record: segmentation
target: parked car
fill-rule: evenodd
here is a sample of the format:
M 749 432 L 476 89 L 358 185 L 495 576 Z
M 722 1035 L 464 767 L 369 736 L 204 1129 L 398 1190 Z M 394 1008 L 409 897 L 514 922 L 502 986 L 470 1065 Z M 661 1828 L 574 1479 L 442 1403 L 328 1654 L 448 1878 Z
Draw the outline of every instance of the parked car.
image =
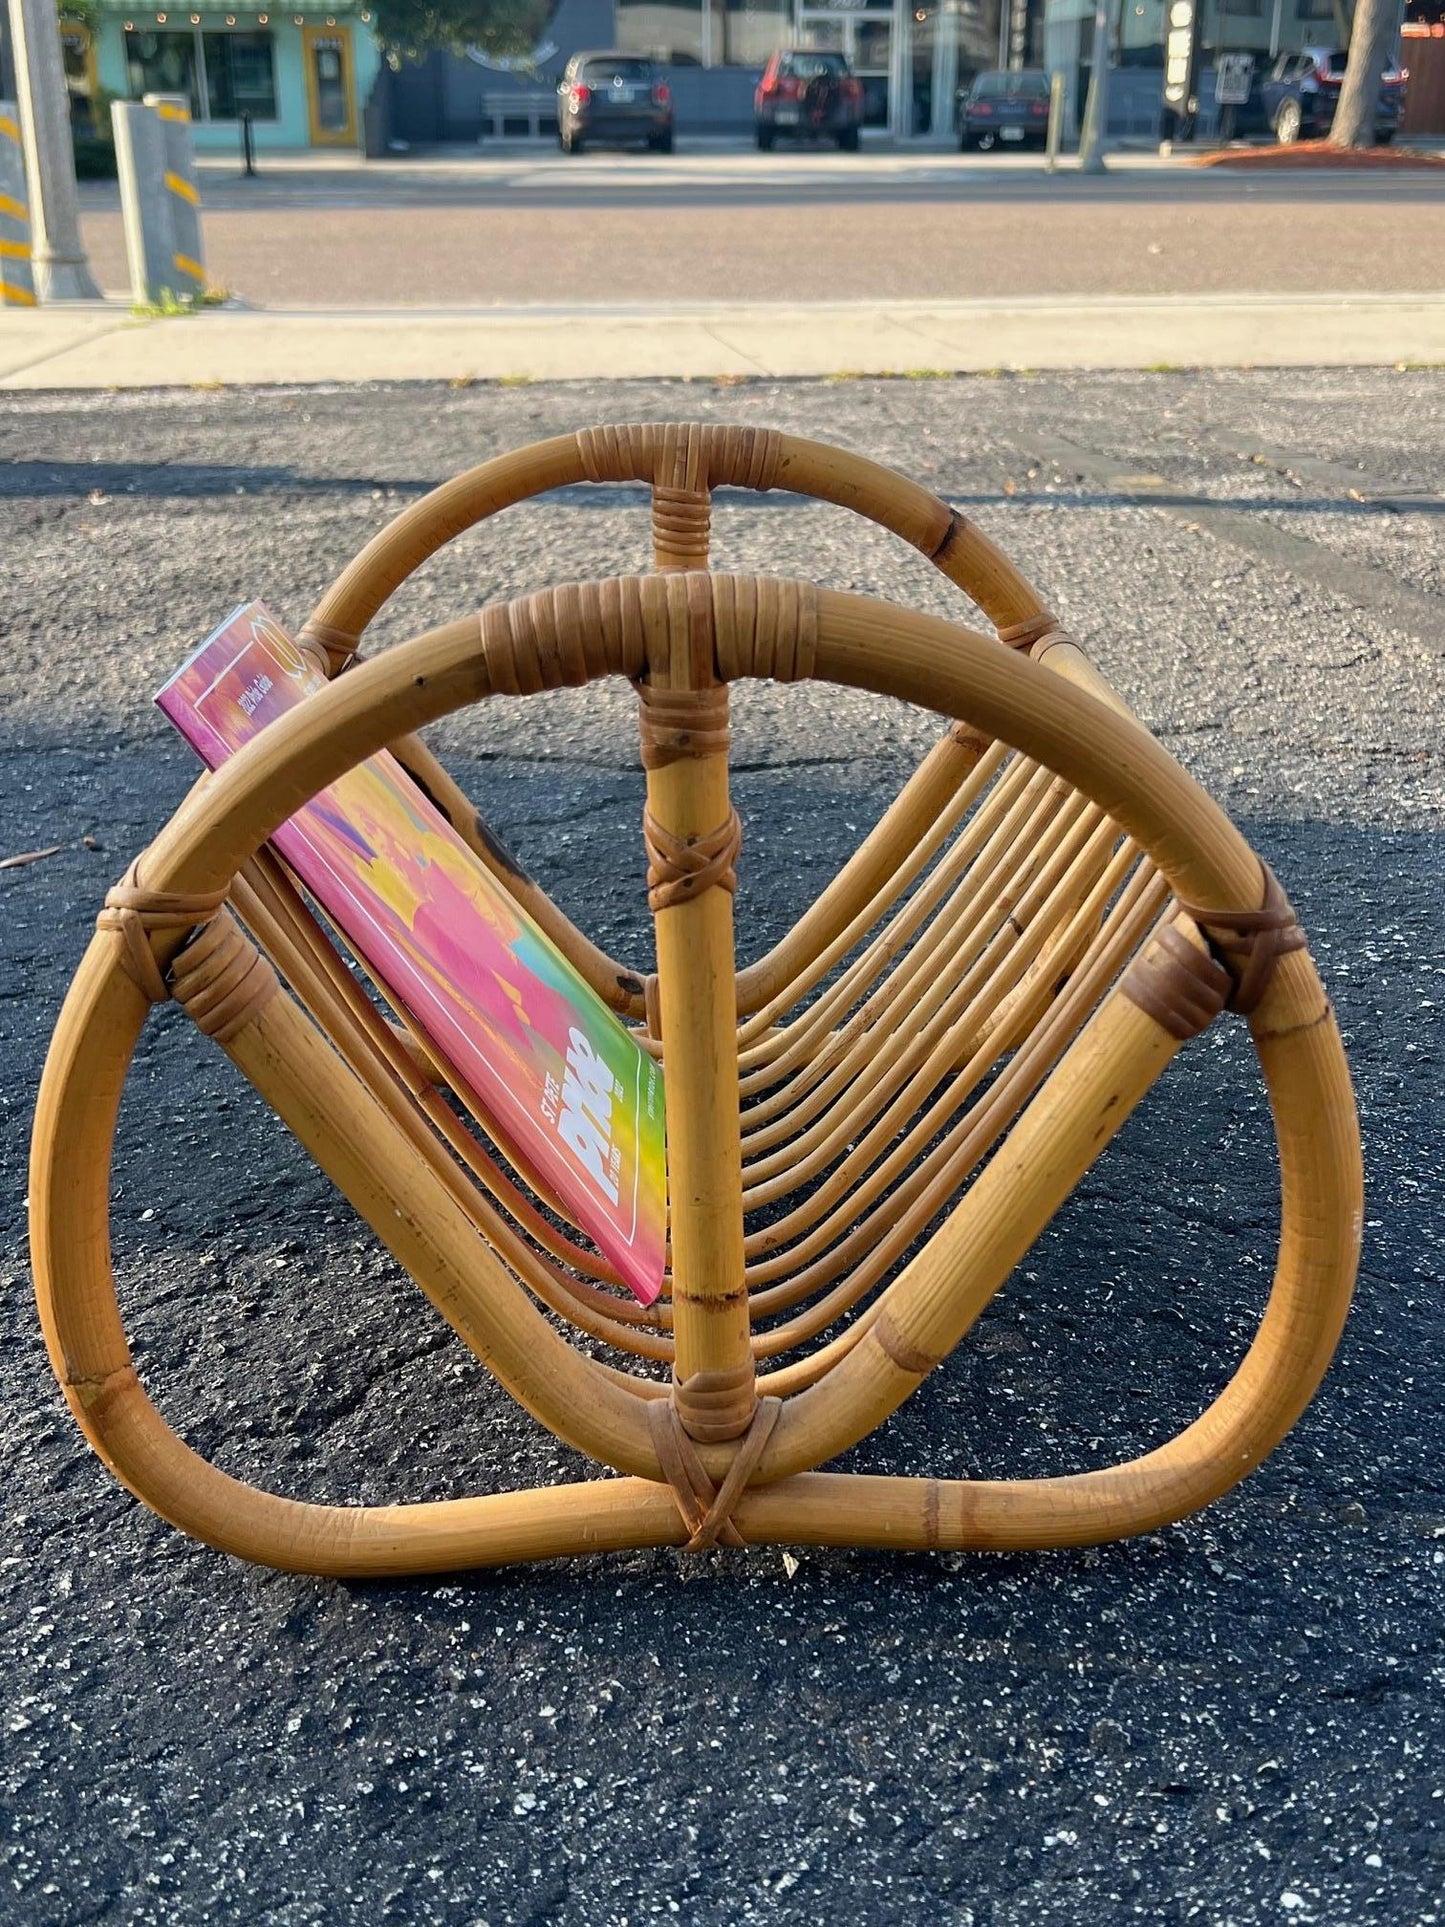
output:
M 769 60 L 754 96 L 756 144 L 760 150 L 771 150 L 778 138 L 834 139 L 842 151 L 857 151 L 865 97 L 861 81 L 853 75 L 846 57 L 839 53 L 808 50 L 775 51 Z
M 958 125 L 960 150 L 992 150 L 997 143 L 1042 147 L 1046 145 L 1050 99 L 1050 76 L 1040 68 L 1014 71 L 989 70 L 980 73 L 958 96 Z
M 1296 52 L 1281 54 L 1262 85 L 1261 94 L 1267 127 L 1281 144 L 1327 136 L 1331 128 L 1346 67 L 1347 53 L 1341 49 L 1307 48 Z M 1379 92 L 1374 139 L 1381 145 L 1393 140 L 1403 107 L 1405 76 L 1399 69 L 1385 72 Z
M 589 142 L 625 144 L 641 141 L 654 152 L 671 153 L 675 141 L 671 89 L 654 62 L 634 55 L 610 52 L 576 53 L 568 63 L 557 91 L 558 138 L 564 153 L 579 154 Z

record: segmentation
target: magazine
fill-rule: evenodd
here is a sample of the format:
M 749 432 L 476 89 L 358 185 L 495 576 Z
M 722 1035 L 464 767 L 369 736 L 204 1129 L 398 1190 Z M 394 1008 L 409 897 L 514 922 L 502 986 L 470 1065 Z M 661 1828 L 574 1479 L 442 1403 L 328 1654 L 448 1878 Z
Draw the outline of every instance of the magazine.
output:
M 377 983 L 414 1021 L 460 1098 L 517 1158 L 539 1194 L 556 1198 L 644 1305 L 657 1298 L 666 1258 L 666 1184 L 662 1071 L 526 912 L 515 902 L 389 753 L 381 752 L 355 767 L 291 817 L 272 837 L 272 844 Z M 263 603 L 239 606 L 159 691 L 156 703 L 212 770 L 279 716 L 327 685 Z

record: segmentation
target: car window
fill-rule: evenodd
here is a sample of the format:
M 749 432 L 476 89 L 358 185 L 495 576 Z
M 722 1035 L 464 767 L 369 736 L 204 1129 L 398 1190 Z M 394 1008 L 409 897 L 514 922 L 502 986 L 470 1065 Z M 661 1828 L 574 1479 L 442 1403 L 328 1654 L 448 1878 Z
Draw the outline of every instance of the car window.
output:
M 779 70 L 793 77 L 806 80 L 826 76 L 835 76 L 847 73 L 847 62 L 842 54 L 828 52 L 800 51 L 784 55 Z
M 628 83 L 647 82 L 651 77 L 651 63 L 642 59 L 619 58 L 614 60 L 588 59 L 582 70 L 582 75 L 589 83 L 604 85 L 615 79 Z
M 998 98 L 1026 98 L 1047 96 L 1049 89 L 1048 76 L 1041 72 L 1030 70 L 1010 72 L 987 71 L 976 77 L 971 90 L 973 97 L 989 99 Z

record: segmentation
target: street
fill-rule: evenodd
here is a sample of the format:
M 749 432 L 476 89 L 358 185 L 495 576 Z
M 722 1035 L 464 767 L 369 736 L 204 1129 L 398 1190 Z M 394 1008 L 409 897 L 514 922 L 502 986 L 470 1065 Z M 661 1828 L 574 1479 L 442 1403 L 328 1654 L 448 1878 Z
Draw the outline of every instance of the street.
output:
M 602 151 L 570 159 L 539 145 L 462 158 L 361 164 L 262 159 L 256 180 L 242 180 L 238 163 L 208 159 L 201 170 L 211 279 L 256 305 L 316 307 L 649 301 L 965 298 L 1008 295 L 1435 290 L 1445 255 L 1445 169 L 1378 176 L 1257 177 L 1125 155 L 1103 177 L 1044 173 L 1040 158 L 902 152 L 759 154 L 728 146 L 674 158 Z M 89 183 L 82 190 L 83 230 L 101 286 L 123 291 L 127 278 L 116 189 Z
M 0 1616 L 7 1736 L 0 1762 L 0 1914 L 15 1927 L 229 1923 L 633 1927 L 642 1922 L 1078 1927 L 1081 1922 L 1431 1926 L 1441 1914 L 1445 1530 L 1437 1361 L 1445 1354 L 1438 1146 L 1445 1140 L 1441 862 L 1445 815 L 1445 404 L 1437 371 L 1317 370 L 900 381 L 374 386 L 7 395 L 0 402 L 5 647 L 0 653 L 4 850 L 60 853 L 0 874 L 0 1296 L 8 1457 Z M 501 450 L 598 421 L 681 418 L 773 425 L 868 452 L 939 492 L 1013 553 L 1148 725 L 1233 814 L 1286 883 L 1341 1019 L 1365 1132 L 1367 1224 L 1358 1299 L 1333 1371 L 1293 1435 L 1261 1470 L 1207 1514 L 1129 1544 L 1027 1557 L 652 1553 L 400 1586 L 336 1584 L 248 1569 L 181 1538 L 116 1487 L 80 1439 L 46 1367 L 30 1290 L 24 1212 L 26 1139 L 45 1045 L 104 893 L 182 799 L 196 770 L 150 693 L 237 600 L 260 595 L 294 625 L 364 541 L 425 489 Z M 579 1461 L 510 1405 L 213 1049 L 168 1005 L 151 1017 L 122 1110 L 112 1213 L 117 1275 L 143 1378 L 183 1437 L 239 1477 L 325 1501 L 433 1498 L 580 1476 Z M 302 183 L 247 214 L 213 191 L 214 267 L 259 301 L 398 300 L 419 258 L 433 263 L 426 299 L 585 297 L 635 274 L 753 285 L 792 273 L 1003 277 L 1015 288 L 1165 274 L 1183 206 L 1195 255 L 1210 237 L 1329 287 L 1438 279 L 1441 213 L 1438 190 L 1245 195 L 1171 177 L 1062 188 L 898 185 L 897 196 L 657 209 L 619 189 L 541 188 L 520 248 L 510 187 L 459 207 L 421 186 L 378 208 L 328 206 Z M 1224 1019 L 1182 1056 L 951 1360 L 849 1464 L 952 1476 L 1046 1476 L 1148 1451 L 1207 1404 L 1246 1346 L 1268 1285 L 1279 1206 L 1267 1112 L 1239 1021 Z M 634 699 L 613 685 L 468 712 L 439 731 L 438 748 L 523 863 L 613 952 L 649 956 Z M 736 908 L 742 954 L 763 951 L 856 843 L 939 728 L 939 720 L 852 692 L 763 686 L 738 695 L 733 754 L 746 833 Z M 522 589 L 646 566 L 644 491 L 610 486 L 519 506 L 449 547 L 398 593 L 367 638 L 373 649 Z M 967 617 L 954 591 L 892 536 L 795 497 L 725 495 L 716 508 L 716 567 L 799 575 Z M 278 286 L 260 279 L 278 234 L 311 236 Z M 107 216 L 87 216 L 102 277 Z

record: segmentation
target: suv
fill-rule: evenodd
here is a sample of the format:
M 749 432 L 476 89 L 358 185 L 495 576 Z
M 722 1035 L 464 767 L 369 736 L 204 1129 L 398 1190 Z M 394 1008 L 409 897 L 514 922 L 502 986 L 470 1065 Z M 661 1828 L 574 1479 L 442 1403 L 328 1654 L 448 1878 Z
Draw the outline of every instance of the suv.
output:
M 575 54 L 568 63 L 557 91 L 558 138 L 564 153 L 578 154 L 590 140 L 619 143 L 641 142 L 655 152 L 671 153 L 674 143 L 673 110 L 670 88 L 652 61 L 629 54 L 588 52 Z
M 840 53 L 809 50 L 788 50 L 772 54 L 754 96 L 756 145 L 760 150 L 771 150 L 779 137 L 832 138 L 843 151 L 857 151 L 864 101 L 862 84 L 852 73 L 846 58 Z
M 1050 100 L 1050 76 L 1042 68 L 1013 71 L 992 70 L 979 73 L 968 88 L 958 95 L 958 121 L 960 150 L 991 150 L 997 142 L 1042 147 L 1046 145 Z
M 1280 55 L 1261 87 L 1265 123 L 1281 144 L 1326 136 L 1331 128 L 1346 67 L 1347 53 L 1340 49 L 1310 48 Z M 1382 76 L 1373 137 L 1378 144 L 1388 144 L 1393 138 L 1402 112 L 1405 75 L 1394 68 Z

